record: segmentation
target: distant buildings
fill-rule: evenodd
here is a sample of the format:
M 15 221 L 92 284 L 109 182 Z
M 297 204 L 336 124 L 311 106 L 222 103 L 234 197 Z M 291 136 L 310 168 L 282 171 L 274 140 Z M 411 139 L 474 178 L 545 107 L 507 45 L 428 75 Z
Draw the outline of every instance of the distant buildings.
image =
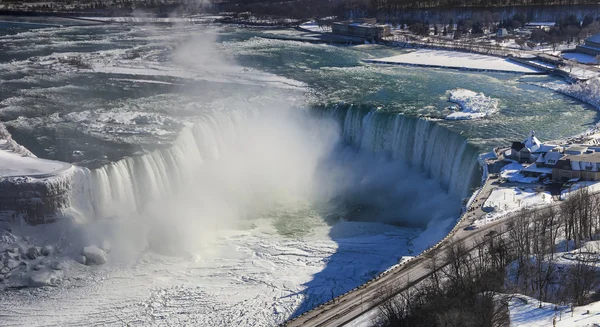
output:
M 574 155 L 570 154 L 564 155 L 552 169 L 552 180 L 559 182 L 566 182 L 573 179 L 578 179 L 584 181 L 600 181 L 600 152 L 594 152 L 588 153 Z
M 555 26 L 557 24 L 554 22 L 529 22 L 524 25 L 524 28 L 528 30 L 532 31 L 536 29 L 540 29 L 546 32 L 549 32 L 551 28 Z
M 527 139 L 523 142 L 513 142 L 511 148 L 505 155 L 508 158 L 516 161 L 520 163 L 532 163 L 536 161 L 541 155 L 550 151 L 556 148 L 556 145 L 547 144 L 543 144 L 535 137 L 535 133 L 536 132 L 532 131 Z
M 600 147 L 596 144 L 573 144 L 562 146 L 541 143 L 535 136 L 533 130 L 529 137 L 523 142 L 513 142 L 510 150 L 505 151 L 505 158 L 513 160 L 521 163 L 530 164 L 521 171 L 524 176 L 533 177 L 545 176 L 550 177 L 556 182 L 564 182 L 576 180 L 587 181 L 600 181 Z
M 597 35 L 592 36 L 585 40 L 585 44 L 583 45 L 579 45 L 577 46 L 575 51 L 581 53 L 589 55 L 594 57 L 598 55 L 600 55 L 600 34 L 595 34 Z
M 499 37 L 504 37 L 509 35 L 509 34 L 506 28 L 499 28 L 496 33 L 496 36 Z
M 388 25 L 379 25 L 373 20 L 364 20 L 359 22 L 354 21 L 336 22 L 332 24 L 332 33 L 357 37 L 363 38 L 369 40 L 373 40 L 377 41 L 381 40 L 385 37 L 391 35 L 390 28 Z

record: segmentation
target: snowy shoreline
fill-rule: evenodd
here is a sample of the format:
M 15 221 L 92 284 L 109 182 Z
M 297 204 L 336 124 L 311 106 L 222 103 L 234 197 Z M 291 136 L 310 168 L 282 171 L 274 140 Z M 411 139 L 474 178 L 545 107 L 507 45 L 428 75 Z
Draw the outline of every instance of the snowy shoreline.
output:
M 541 72 L 535 69 L 517 63 L 505 58 L 479 54 L 454 51 L 444 50 L 419 49 L 410 52 L 394 56 L 377 59 L 364 59 L 363 62 L 377 64 L 385 64 L 440 68 L 455 69 L 471 71 L 497 72 L 504 73 L 531 74 L 545 74 L 545 72 Z

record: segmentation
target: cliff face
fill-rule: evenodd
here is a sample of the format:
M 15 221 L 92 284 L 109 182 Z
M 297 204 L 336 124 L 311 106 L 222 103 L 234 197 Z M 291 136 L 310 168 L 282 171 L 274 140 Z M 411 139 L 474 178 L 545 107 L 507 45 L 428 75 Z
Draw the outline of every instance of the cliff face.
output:
M 73 168 L 70 164 L 38 158 L 27 149 L 14 141 L 4 126 L 0 123 L 0 220 L 9 221 L 17 221 L 22 220 L 31 225 L 56 221 L 58 211 L 69 206 L 69 195 L 72 184 Z

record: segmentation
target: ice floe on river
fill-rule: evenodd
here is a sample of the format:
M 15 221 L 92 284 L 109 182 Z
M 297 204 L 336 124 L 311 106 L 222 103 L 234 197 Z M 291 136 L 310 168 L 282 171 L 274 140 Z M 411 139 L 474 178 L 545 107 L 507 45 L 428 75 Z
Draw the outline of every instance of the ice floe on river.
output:
M 445 117 L 449 120 L 463 120 L 483 118 L 498 111 L 498 99 L 493 98 L 486 96 L 482 93 L 477 93 L 473 91 L 465 89 L 455 89 L 447 92 L 449 101 L 457 104 L 461 107 L 461 111 L 454 112 Z

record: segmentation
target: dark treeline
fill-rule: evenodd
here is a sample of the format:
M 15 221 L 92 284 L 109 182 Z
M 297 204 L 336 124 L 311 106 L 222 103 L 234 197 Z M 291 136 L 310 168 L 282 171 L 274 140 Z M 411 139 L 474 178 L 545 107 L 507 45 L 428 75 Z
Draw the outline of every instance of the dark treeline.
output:
M 377 17 L 379 21 L 386 21 L 390 18 L 399 19 L 413 18 L 419 20 L 429 20 L 433 23 L 440 22 L 446 17 L 463 18 L 486 11 L 502 14 L 503 18 L 519 13 L 523 13 L 536 20 L 554 20 L 558 17 L 573 13 L 581 19 L 587 13 L 598 13 L 598 6 L 596 1 L 588 0 L 536 0 L 526 1 L 504 0 L 362 0 L 291 0 L 282 1 L 260 0 L 215 0 L 213 4 L 217 11 L 246 11 L 257 13 L 268 11 L 273 15 L 294 15 L 303 18 L 333 16 L 344 18 Z
M 573 193 L 560 206 L 534 210 L 523 210 L 516 215 L 503 233 L 486 234 L 474 249 L 467 249 L 461 244 L 455 244 L 436 257 L 432 257 L 431 274 L 425 281 L 399 293 L 381 306 L 377 324 L 384 326 L 487 326 L 492 327 L 509 326 L 508 301 L 512 293 L 519 293 L 534 297 L 541 301 L 565 304 L 581 305 L 600 300 L 597 290 L 600 286 L 600 272 L 598 268 L 598 249 L 588 249 L 584 251 L 581 247 L 585 241 L 590 240 L 600 233 L 600 196 L 583 189 Z M 569 259 L 571 264 L 561 264 L 559 252 L 577 250 Z

